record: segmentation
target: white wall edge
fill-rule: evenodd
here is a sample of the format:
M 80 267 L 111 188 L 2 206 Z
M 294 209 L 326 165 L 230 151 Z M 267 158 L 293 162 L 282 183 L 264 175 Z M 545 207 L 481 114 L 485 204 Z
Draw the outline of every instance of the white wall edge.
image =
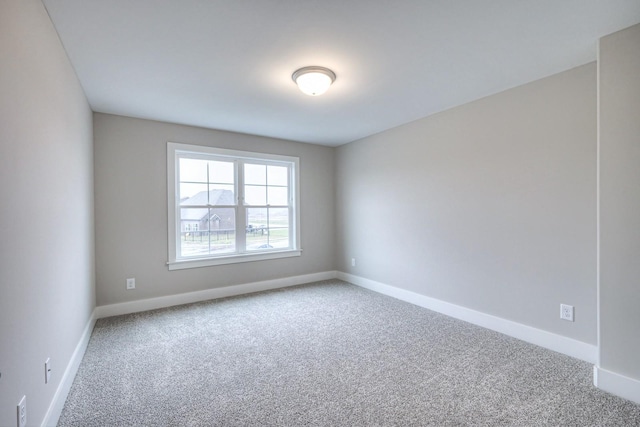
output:
M 367 289 L 437 312 L 531 343 L 590 363 L 595 363 L 597 356 L 597 347 L 587 343 L 488 314 L 437 299 L 354 275 L 338 271 L 337 278 Z
M 322 272 L 263 281 L 229 286 L 166 296 L 100 306 L 96 307 L 97 319 L 114 316 L 139 312 L 162 308 L 214 299 L 234 296 L 292 286 L 324 280 L 335 279 L 337 275 L 335 271 Z
M 96 313 L 96 309 L 94 309 L 87 323 L 79 341 L 64 372 L 60 382 L 43 420 L 41 426 L 43 427 L 56 426 L 63 409 L 66 400 L 86 350 L 97 319 Z
M 640 381 L 601 368 L 597 366 L 594 366 L 594 385 L 598 388 L 609 393 L 613 394 L 631 401 L 640 405 Z

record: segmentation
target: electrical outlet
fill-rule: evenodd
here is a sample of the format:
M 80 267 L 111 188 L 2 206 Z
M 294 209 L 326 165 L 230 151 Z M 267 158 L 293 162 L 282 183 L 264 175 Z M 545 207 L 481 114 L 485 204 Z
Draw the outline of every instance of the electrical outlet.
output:
M 357 259 L 353 258 L 352 257 L 351 262 L 352 267 L 355 267 L 356 265 L 356 260 Z
M 17 427 L 25 427 L 26 425 L 27 420 L 26 405 L 26 395 L 22 397 L 22 398 L 18 404 L 17 409 Z
M 135 278 L 127 278 L 126 281 L 126 289 L 129 290 L 135 289 L 136 285 L 135 282 Z
M 570 305 L 562 304 L 560 306 L 560 317 L 561 319 L 573 322 L 574 320 L 574 307 Z
M 51 371 L 51 365 L 50 358 L 47 358 L 46 362 L 45 360 L 45 384 L 49 383 L 50 379 Z

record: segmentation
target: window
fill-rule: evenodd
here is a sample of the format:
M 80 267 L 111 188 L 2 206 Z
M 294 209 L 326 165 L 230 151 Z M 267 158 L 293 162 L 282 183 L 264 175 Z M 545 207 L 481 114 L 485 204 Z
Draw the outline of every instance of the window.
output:
M 286 257 L 300 255 L 298 192 L 298 158 L 189 145 L 169 142 L 167 146 L 168 166 L 169 270 Z

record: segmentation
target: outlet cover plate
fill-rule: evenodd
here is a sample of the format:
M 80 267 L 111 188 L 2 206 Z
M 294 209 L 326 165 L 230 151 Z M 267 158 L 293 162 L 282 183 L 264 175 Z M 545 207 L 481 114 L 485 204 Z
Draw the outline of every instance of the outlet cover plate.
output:
M 26 425 L 27 420 L 26 405 L 26 395 L 22 397 L 22 398 L 18 404 L 17 409 L 17 426 L 20 427 L 25 427 Z
M 50 358 L 47 358 L 46 362 L 45 360 L 45 384 L 46 384 L 50 382 L 51 370 L 51 365 Z
M 561 304 L 560 307 L 560 317 L 561 319 L 573 322 L 574 320 L 574 307 L 570 305 L 565 304 Z
M 127 278 L 126 281 L 126 289 L 129 290 L 135 289 L 136 285 L 135 282 L 135 278 Z

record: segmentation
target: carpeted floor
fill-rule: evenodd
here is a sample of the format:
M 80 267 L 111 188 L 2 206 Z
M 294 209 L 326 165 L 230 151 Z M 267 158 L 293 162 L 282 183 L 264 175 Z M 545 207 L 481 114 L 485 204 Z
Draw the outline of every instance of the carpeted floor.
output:
M 640 426 L 640 406 L 597 390 L 592 384 L 592 366 L 587 363 L 336 280 L 290 288 L 99 320 L 60 418 L 59 426 L 390 426 L 493 426 L 497 425 L 524 426 L 556 425 L 569 426 Z

